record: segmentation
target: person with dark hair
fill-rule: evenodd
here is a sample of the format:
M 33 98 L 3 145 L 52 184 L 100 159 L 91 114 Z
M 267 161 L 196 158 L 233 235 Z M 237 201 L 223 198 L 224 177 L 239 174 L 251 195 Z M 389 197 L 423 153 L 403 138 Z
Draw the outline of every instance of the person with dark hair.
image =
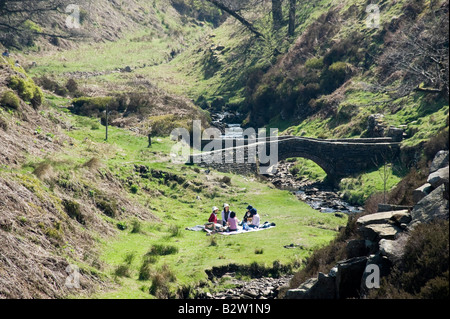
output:
M 223 225 L 224 226 L 228 225 L 227 224 L 227 222 L 232 212 L 230 209 L 230 205 L 226 203 L 222 206 L 224 207 L 223 210 L 221 214 Z
M 242 223 L 250 223 L 252 221 L 253 215 L 257 214 L 257 210 L 250 205 L 248 205 L 246 209 L 248 209 L 247 210 L 243 218 Z
M 251 228 L 259 228 L 260 224 L 260 217 L 256 210 L 255 211 L 253 215 L 252 214 L 252 219 L 251 223 L 250 223 L 247 225 Z
M 238 222 L 238 218 L 237 220 L 235 212 L 231 212 L 227 222 L 229 232 L 230 231 L 237 231 Z
M 3 57 L 9 58 L 10 56 L 9 50 L 7 48 L 2 54 Z

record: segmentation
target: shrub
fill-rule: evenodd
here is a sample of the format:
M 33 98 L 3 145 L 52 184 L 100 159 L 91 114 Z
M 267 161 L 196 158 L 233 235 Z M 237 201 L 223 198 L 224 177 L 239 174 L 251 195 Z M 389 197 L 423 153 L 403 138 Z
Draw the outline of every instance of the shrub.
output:
M 226 185 L 231 185 L 231 178 L 227 176 L 224 176 L 221 181 L 223 183 L 228 184 Z
M 111 97 L 81 97 L 79 98 L 72 99 L 73 111 L 76 114 L 87 116 L 99 116 L 104 110 L 105 112 L 107 105 L 111 111 L 118 109 L 115 100 Z
M 114 275 L 117 277 L 130 277 L 130 265 L 126 264 L 122 264 L 117 266 L 114 271 Z
M 18 94 L 25 102 L 30 102 L 35 109 L 42 104 L 44 97 L 42 91 L 34 82 L 34 81 L 29 78 L 22 78 L 18 76 L 12 76 L 9 81 L 8 86 L 12 89 L 18 92 Z
M 149 293 L 155 296 L 159 299 L 167 299 L 171 297 L 169 283 L 175 282 L 176 278 L 175 274 L 174 274 L 165 263 L 162 268 L 155 272 L 152 277 L 152 283 L 150 288 Z
M 153 245 L 149 252 L 145 255 L 150 256 L 162 256 L 174 254 L 178 253 L 178 248 L 174 246 L 158 244 L 154 245 Z
M 128 227 L 126 223 L 127 222 L 122 221 L 120 222 L 119 222 L 116 224 L 118 229 L 124 231 L 122 230 L 126 230 Z
M 321 79 L 321 87 L 325 93 L 330 93 L 332 92 L 343 84 L 347 77 L 350 73 L 350 69 L 345 62 L 335 62 L 328 67 L 322 74 Z
M 68 92 L 73 93 L 77 93 L 79 89 L 78 87 L 78 83 L 73 79 L 69 79 L 66 84 L 65 87 L 68 91 Z
M 177 128 L 184 128 L 190 131 L 192 124 L 189 125 L 186 120 L 183 120 L 181 116 L 173 114 L 166 114 L 168 115 L 153 116 L 149 118 L 149 124 L 151 127 L 153 136 L 166 136 L 170 135 L 173 130 Z
M 405 251 L 402 260 L 402 271 L 401 278 L 402 286 L 407 291 L 412 293 L 417 292 L 430 280 L 440 276 L 449 269 L 449 221 L 440 221 L 430 224 L 421 224 L 412 231 L 409 239 L 405 247 Z
M 131 193 L 136 194 L 137 194 L 137 193 L 139 189 L 140 188 L 136 185 L 135 184 L 131 185 L 130 189 Z
M 135 219 L 136 220 L 133 220 L 131 224 L 132 224 L 132 226 L 131 233 L 135 234 L 143 232 L 142 231 L 142 226 L 141 222 Z
M 80 209 L 80 204 L 74 201 L 65 199 L 61 202 L 66 212 L 69 216 L 70 217 L 75 220 L 82 224 L 85 224 L 85 221 Z
M 114 201 L 110 201 L 103 199 L 102 199 L 98 201 L 96 205 L 104 214 L 110 217 L 114 218 L 116 217 L 117 207 L 117 203 Z
M 138 279 L 141 280 L 149 280 L 152 276 L 152 270 L 151 265 L 156 263 L 157 259 L 155 256 L 146 256 L 148 255 L 144 256 L 143 262 L 141 266 L 139 271 L 139 275 Z
M 136 256 L 136 253 L 134 252 L 130 252 L 125 255 L 124 261 L 127 265 L 131 265 L 134 260 Z
M 305 62 L 305 66 L 308 68 L 313 69 L 322 69 L 324 65 L 324 59 L 322 58 L 316 58 L 314 57 L 309 59 Z
M 20 106 L 20 100 L 18 96 L 12 91 L 8 91 L 4 92 L 0 100 L 0 105 L 13 109 L 18 109 Z
M 400 261 L 393 269 L 388 277 L 383 279 L 381 283 L 381 289 L 373 290 L 369 296 L 373 298 L 424 298 L 445 299 L 449 299 L 449 222 L 440 220 L 429 224 L 420 224 L 411 231 L 404 249 L 404 253 Z
M 255 250 L 255 254 L 263 254 L 264 250 L 263 248 L 256 248 Z

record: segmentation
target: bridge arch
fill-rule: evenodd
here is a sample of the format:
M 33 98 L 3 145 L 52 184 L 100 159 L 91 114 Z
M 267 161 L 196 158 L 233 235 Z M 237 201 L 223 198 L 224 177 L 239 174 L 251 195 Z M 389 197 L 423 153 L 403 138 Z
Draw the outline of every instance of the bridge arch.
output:
M 327 175 L 328 176 L 334 176 L 335 174 L 335 170 L 333 166 L 329 163 L 323 159 L 313 154 L 311 154 L 304 152 L 293 152 L 289 153 L 284 153 L 279 155 L 278 161 L 287 160 L 285 159 L 292 158 L 304 158 L 308 160 L 310 160 L 317 164 Z

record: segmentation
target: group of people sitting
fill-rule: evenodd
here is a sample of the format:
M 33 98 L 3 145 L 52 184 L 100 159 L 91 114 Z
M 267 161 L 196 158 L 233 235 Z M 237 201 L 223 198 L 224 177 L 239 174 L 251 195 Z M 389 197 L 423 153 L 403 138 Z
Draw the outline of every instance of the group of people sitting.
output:
M 256 209 L 250 205 L 246 208 L 246 212 L 241 222 L 238 220 L 235 212 L 230 210 L 230 205 L 225 203 L 222 210 L 221 215 L 221 220 L 218 219 L 219 208 L 215 206 L 213 208 L 207 224 L 204 226 L 213 230 L 226 230 L 231 232 L 238 230 L 238 226 L 242 226 L 244 229 L 249 228 L 259 228 L 260 224 L 260 217 Z M 221 227 L 216 227 L 217 224 L 223 226 Z

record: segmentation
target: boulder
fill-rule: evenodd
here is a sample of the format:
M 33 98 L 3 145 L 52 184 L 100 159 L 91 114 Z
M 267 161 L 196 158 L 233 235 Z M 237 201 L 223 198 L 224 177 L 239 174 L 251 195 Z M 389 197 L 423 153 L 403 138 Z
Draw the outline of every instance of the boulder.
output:
M 390 220 L 391 221 L 396 225 L 399 226 L 403 224 L 408 224 L 411 222 L 412 218 L 410 213 L 405 211 L 400 211 L 393 214 Z
M 292 289 L 287 291 L 286 296 L 287 299 L 336 299 L 336 286 L 335 277 L 319 273 L 318 278 L 312 278 L 308 280 L 297 289 Z
M 369 257 L 358 257 L 342 261 L 337 263 L 336 282 L 336 295 L 337 299 L 355 298 L 359 298 L 360 291 L 361 279 L 365 270 L 366 264 Z
M 393 240 L 381 239 L 379 243 L 379 250 L 381 255 L 387 257 L 390 261 L 395 262 L 399 260 L 402 256 L 404 252 L 404 245 L 403 241 L 397 240 Z
M 377 212 L 387 212 L 392 211 L 407 210 L 412 208 L 411 206 L 399 205 L 385 204 L 379 203 L 378 205 Z
M 367 215 L 361 217 L 357 220 L 358 230 L 365 239 L 371 241 L 377 242 L 381 239 L 395 239 L 398 234 L 402 231 L 401 225 L 406 225 L 411 221 L 411 217 L 407 210 L 402 210 L 400 211 L 394 211 L 384 212 Z
M 438 170 L 447 166 L 449 166 L 449 151 L 439 151 L 436 155 L 432 162 L 430 166 L 430 173 L 433 173 Z
M 426 183 L 413 191 L 413 199 L 414 203 L 417 203 L 430 193 L 432 190 L 433 189 L 431 184 L 430 183 Z
M 433 221 L 437 219 L 444 219 L 448 220 L 449 216 L 449 201 L 445 197 L 445 185 L 441 185 L 434 190 L 428 195 L 421 200 L 416 204 L 411 212 L 411 214 L 413 221 L 412 223 L 415 224 L 419 222 L 423 222 L 427 223 Z
M 307 299 L 306 297 L 311 288 L 318 282 L 318 278 L 310 278 L 301 285 L 296 289 L 291 289 L 286 292 L 286 299 Z
M 379 251 L 376 254 L 370 255 L 367 261 L 363 275 L 361 281 L 360 296 L 363 297 L 368 294 L 370 289 L 367 284 L 368 276 L 372 274 L 368 267 L 371 265 L 375 265 L 378 266 L 380 278 L 389 275 L 392 264 L 386 256 L 382 256 Z
M 441 185 L 449 182 L 449 165 L 445 167 L 437 170 L 429 175 L 427 182 L 431 184 L 433 188 L 437 188 Z
M 370 241 L 377 242 L 382 239 L 395 239 L 398 234 L 402 232 L 402 228 L 398 226 L 391 224 L 388 223 L 384 224 L 373 224 L 364 226 L 359 228 L 359 232 L 361 233 L 364 238 Z
M 358 226 L 363 226 L 377 224 L 384 224 L 392 222 L 392 219 L 394 215 L 403 214 L 408 214 L 408 210 L 401 210 L 397 211 L 392 211 L 377 213 L 367 215 L 360 217 L 357 221 Z

